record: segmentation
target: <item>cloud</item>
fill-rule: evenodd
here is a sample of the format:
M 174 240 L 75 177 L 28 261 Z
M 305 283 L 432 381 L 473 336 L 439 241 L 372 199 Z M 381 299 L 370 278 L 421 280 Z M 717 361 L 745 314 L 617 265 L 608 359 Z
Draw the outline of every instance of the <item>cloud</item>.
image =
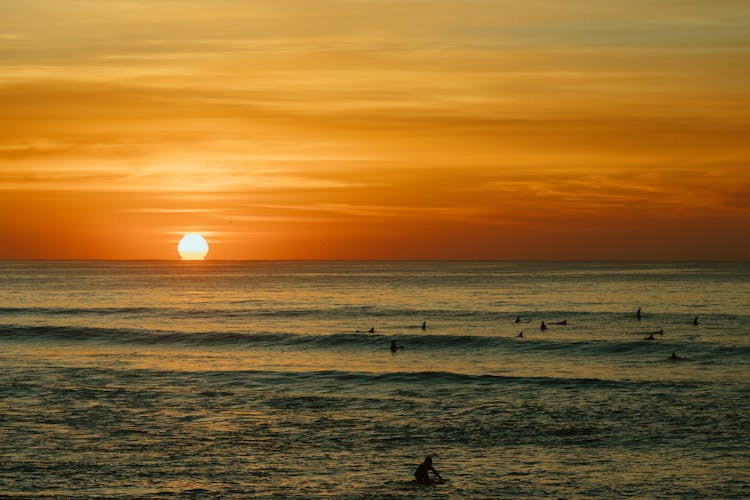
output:
M 436 240 L 460 230 L 478 247 L 501 246 L 498 228 L 506 223 L 545 232 L 556 225 L 570 229 L 606 227 L 608 221 L 637 225 L 642 220 L 683 220 L 700 216 L 725 220 L 746 216 L 750 123 L 746 25 L 750 7 L 742 1 L 618 2 L 575 0 L 563 4 L 496 0 L 377 1 L 237 0 L 99 1 L 11 0 L 3 3 L 0 30 L 4 50 L 0 68 L 0 184 L 7 213 L 26 213 L 30 228 L 75 226 L 95 240 L 99 232 L 177 231 L 198 224 L 229 238 L 228 219 L 237 235 L 258 232 L 289 244 L 299 234 L 324 233 L 348 249 L 344 234 L 412 234 L 423 226 Z

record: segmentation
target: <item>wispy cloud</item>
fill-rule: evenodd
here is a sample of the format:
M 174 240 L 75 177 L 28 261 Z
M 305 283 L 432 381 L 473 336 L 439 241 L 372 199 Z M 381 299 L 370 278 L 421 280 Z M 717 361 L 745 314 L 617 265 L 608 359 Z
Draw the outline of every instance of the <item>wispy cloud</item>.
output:
M 4 210 L 25 215 L 2 221 L 0 229 L 11 235 L 42 234 L 48 227 L 74 227 L 96 249 L 99 233 L 128 246 L 142 232 L 174 235 L 192 227 L 232 243 L 233 256 L 247 255 L 236 234 L 269 239 L 263 251 L 287 254 L 320 239 L 337 242 L 336 249 L 358 251 L 356 240 L 410 241 L 414 248 L 429 253 L 429 245 L 459 232 L 468 247 L 441 245 L 458 255 L 471 255 L 470 246 L 501 249 L 502 225 L 512 223 L 520 235 L 563 228 L 586 238 L 594 228 L 636 225 L 646 220 L 668 231 L 672 220 L 746 220 L 750 124 L 750 72 L 748 68 L 750 6 L 746 1 L 614 2 L 587 0 L 543 4 L 499 0 L 383 1 L 234 0 L 102 1 L 8 0 L 0 8 L 0 128 L 0 188 Z

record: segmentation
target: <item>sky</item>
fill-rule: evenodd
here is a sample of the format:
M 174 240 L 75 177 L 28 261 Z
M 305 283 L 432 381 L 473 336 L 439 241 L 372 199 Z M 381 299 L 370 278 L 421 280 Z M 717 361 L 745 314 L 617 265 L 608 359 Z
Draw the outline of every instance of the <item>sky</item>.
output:
M 252 0 L 3 0 L 0 4 L 0 259 L 178 259 L 177 244 L 184 233 L 198 232 L 208 240 L 212 259 L 748 260 L 750 250 L 750 3 L 745 0 L 564 0 Z

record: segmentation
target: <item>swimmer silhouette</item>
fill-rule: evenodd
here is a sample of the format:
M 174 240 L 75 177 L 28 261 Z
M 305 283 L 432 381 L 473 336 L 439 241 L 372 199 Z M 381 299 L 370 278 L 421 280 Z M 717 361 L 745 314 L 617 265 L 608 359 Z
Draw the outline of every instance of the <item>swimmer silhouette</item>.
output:
M 695 317 L 693 320 L 692 324 L 695 326 L 697 326 L 699 324 L 698 319 L 698 317 Z
M 422 330 L 426 330 L 426 323 L 424 320 L 421 326 Z
M 429 476 L 428 472 L 431 471 L 437 476 L 437 482 L 442 481 L 442 478 L 438 472 L 434 468 L 432 464 L 432 460 L 430 456 L 426 456 L 422 464 L 419 465 L 414 474 L 417 483 L 424 484 L 429 484 L 432 482 Z
M 517 324 L 521 322 L 520 317 L 521 316 L 517 316 L 514 322 L 515 323 Z
M 393 354 L 394 353 L 399 349 L 403 349 L 405 347 L 403 346 L 399 346 L 397 345 L 395 340 L 391 340 L 390 345 L 390 350 Z
M 641 307 L 639 307 L 636 313 L 636 316 L 639 321 L 641 318 Z
M 368 333 L 375 333 L 375 331 L 374 327 L 371 327 L 368 331 Z
M 522 338 L 524 337 L 523 332 L 522 330 L 517 336 L 518 338 Z
M 670 359 L 670 360 L 675 361 L 683 359 L 679 357 L 678 357 L 675 352 L 672 352 Z
M 544 321 L 542 321 L 540 327 L 541 330 L 544 331 L 547 329 L 547 326 L 546 326 Z

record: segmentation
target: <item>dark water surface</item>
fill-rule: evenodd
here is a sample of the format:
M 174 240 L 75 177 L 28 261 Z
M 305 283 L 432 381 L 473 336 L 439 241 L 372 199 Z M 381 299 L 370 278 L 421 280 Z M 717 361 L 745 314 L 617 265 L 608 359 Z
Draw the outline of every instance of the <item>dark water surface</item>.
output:
M 150 498 L 154 496 L 405 498 L 663 497 L 738 498 L 750 496 L 750 264 L 695 263 L 322 262 L 5 262 L 0 266 L 0 495 Z M 412 484 L 413 470 L 428 453 L 448 483 L 432 487 Z M 405 347 L 393 354 L 387 349 L 392 338 Z

